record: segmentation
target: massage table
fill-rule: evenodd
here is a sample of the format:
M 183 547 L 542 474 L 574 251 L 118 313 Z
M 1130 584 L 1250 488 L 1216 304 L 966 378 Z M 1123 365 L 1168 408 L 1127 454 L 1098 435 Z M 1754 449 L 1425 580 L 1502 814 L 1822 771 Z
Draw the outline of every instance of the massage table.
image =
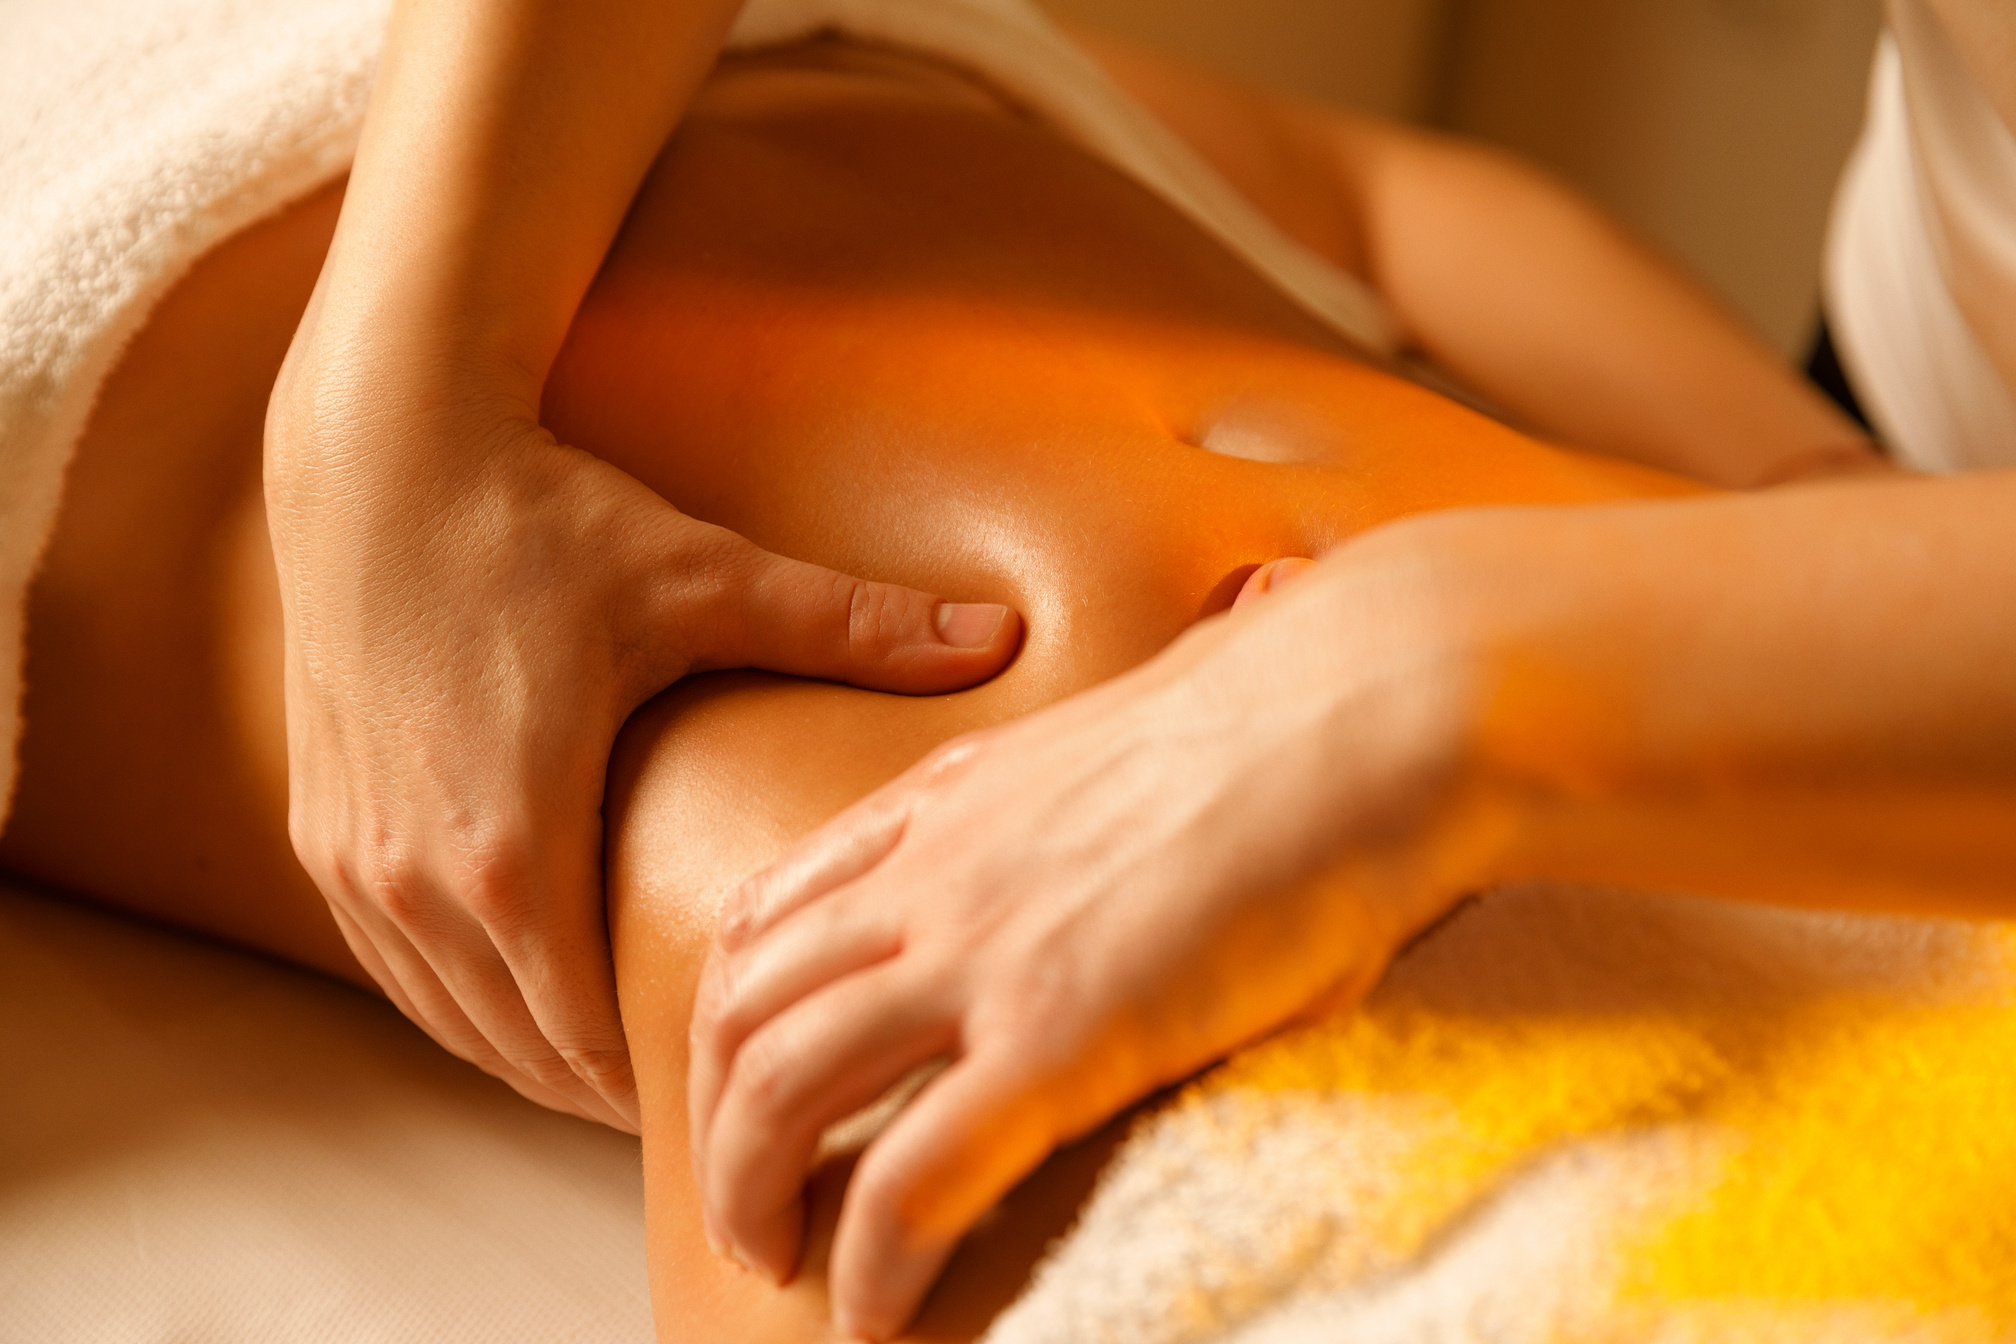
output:
M 65 900 L 0 883 L 0 1248 L 0 1342 L 14 1344 L 646 1344 L 653 1339 L 645 1278 L 641 1164 L 636 1140 L 541 1108 L 441 1050 L 386 1003 L 313 973 Z

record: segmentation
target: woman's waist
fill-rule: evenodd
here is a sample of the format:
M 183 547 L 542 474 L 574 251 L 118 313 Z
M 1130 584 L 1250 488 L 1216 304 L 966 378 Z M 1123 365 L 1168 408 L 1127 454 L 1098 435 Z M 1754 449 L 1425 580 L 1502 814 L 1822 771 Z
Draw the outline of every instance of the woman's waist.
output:
M 1536 442 L 1369 365 L 1161 200 L 1059 139 L 972 93 L 825 66 L 835 47 L 804 69 L 789 55 L 718 81 L 649 177 L 548 381 L 545 421 L 563 439 L 615 462 L 689 512 L 785 554 L 970 600 L 1010 601 L 1026 616 L 1032 656 L 1070 661 L 1047 686 L 1057 693 L 1141 660 L 1210 609 L 1231 573 L 1281 555 L 1317 553 L 1354 532 L 1400 514 L 1470 503 L 1610 498 L 1655 486 Z
M 823 42 L 724 63 L 640 190 L 600 280 L 576 319 L 575 345 L 613 328 L 619 339 L 596 346 L 596 361 L 623 370 L 768 354 L 770 362 L 829 368 L 847 377 L 859 357 L 917 358 L 968 336 L 981 358 L 1013 331 L 1081 363 L 1091 347 L 1128 350 L 1245 341 L 1346 357 L 1351 348 L 1149 190 L 931 61 L 835 42 Z

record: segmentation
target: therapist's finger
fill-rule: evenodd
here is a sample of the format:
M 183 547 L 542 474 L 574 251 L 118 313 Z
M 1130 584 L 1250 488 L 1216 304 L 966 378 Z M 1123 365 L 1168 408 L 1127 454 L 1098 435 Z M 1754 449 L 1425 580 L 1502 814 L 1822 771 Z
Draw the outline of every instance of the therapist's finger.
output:
M 970 765 L 980 751 L 980 738 L 972 735 L 939 748 L 905 773 L 836 816 L 760 873 L 738 885 L 722 903 L 716 937 L 718 945 L 729 951 L 738 950 L 801 907 L 861 877 L 881 864 L 896 848 L 923 791 L 953 778 Z
M 942 993 L 901 960 L 846 979 L 797 1004 L 753 1033 L 736 1054 L 708 1135 L 701 1191 L 711 1233 L 724 1239 L 742 1262 L 784 1283 L 795 1270 L 803 1235 L 802 1188 L 823 1131 L 882 1096 L 919 1066 L 950 1051 L 957 1041 L 957 1020 L 939 1000 Z
M 423 1016 L 451 1051 L 541 1102 L 555 1096 L 566 1099 L 561 1109 L 616 1127 L 635 1130 L 634 1123 L 604 1100 L 561 1057 L 532 1016 L 521 987 L 497 947 L 493 934 L 462 908 L 444 897 L 423 900 L 415 891 L 428 892 L 424 879 L 414 879 L 402 888 L 400 899 L 388 909 L 372 901 L 353 900 L 343 903 Z
M 1077 1132 L 1076 1117 L 1065 1117 L 1043 1102 L 1043 1079 L 1032 1059 L 999 1051 L 965 1058 L 933 1081 L 868 1149 L 850 1179 L 828 1269 L 835 1324 L 847 1338 L 890 1340 L 911 1320 L 961 1238 L 1018 1183 L 1039 1166 L 1062 1139 Z
M 636 1134 L 640 1124 L 634 1077 L 620 1015 L 598 872 L 585 863 L 571 880 L 535 877 L 510 901 L 482 912 L 482 929 L 509 972 L 510 985 L 492 983 L 491 1018 L 482 1024 L 509 1054 L 514 1039 L 536 1066 L 530 1073 L 547 1086 L 583 1098 L 597 1119 Z
M 400 1012 L 448 1053 L 473 1064 L 537 1104 L 582 1118 L 606 1122 L 601 1116 L 592 1115 L 570 1099 L 515 1070 L 476 1027 L 422 955 L 391 922 L 367 906 L 362 918 L 371 921 L 376 936 L 367 933 L 359 918 L 333 902 L 329 910 L 355 956 Z
M 455 1053 L 447 1041 L 419 1012 L 417 1006 L 374 943 L 364 934 L 357 921 L 338 905 L 331 903 L 328 907 L 332 916 L 354 957 L 386 996 L 404 1016 L 444 1050 Z
M 978 683 L 1005 668 L 1021 643 L 1021 618 L 1009 607 L 995 603 L 948 603 L 936 595 L 893 584 L 873 582 L 777 555 L 725 531 L 713 536 L 706 583 L 697 594 L 690 573 L 681 572 L 667 628 L 677 628 L 693 669 L 753 667 L 906 694 L 944 693 Z
M 1265 596 L 1280 590 L 1315 568 L 1316 561 L 1300 557 L 1289 557 L 1276 560 L 1263 565 L 1248 577 L 1234 601 L 1233 610 L 1243 609 Z
M 481 953 L 435 966 L 437 973 L 489 1047 L 485 1054 L 502 1057 L 504 1068 L 495 1072 L 523 1093 L 534 1095 L 523 1083 L 567 1099 L 566 1110 L 633 1134 L 639 1129 L 634 1116 L 620 1111 L 595 1087 L 594 1082 L 564 1058 L 531 1013 L 522 985 L 492 947 L 485 956 Z
M 902 946 L 901 920 L 887 904 L 837 899 L 805 906 L 738 954 L 714 950 L 702 972 L 689 1029 L 688 1101 L 689 1133 L 697 1173 L 706 1166 L 705 1146 L 722 1086 L 737 1052 L 752 1033 L 816 990 L 894 956 Z

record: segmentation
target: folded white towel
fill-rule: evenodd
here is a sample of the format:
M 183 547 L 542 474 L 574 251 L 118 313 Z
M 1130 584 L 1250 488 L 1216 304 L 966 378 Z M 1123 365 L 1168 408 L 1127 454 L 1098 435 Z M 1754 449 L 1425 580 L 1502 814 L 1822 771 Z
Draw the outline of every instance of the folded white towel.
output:
M 106 374 L 162 296 L 210 246 L 341 173 L 351 158 L 382 34 L 386 0 L 62 0 L 13 0 L 0 6 L 0 754 L 0 819 L 11 805 L 18 741 L 25 590 L 55 520 L 64 469 Z
M 55 519 L 63 472 L 102 381 L 158 300 L 210 246 L 342 172 L 353 153 L 388 10 L 387 0 L 12 0 L 0 5 L 0 819 L 11 802 L 18 740 L 25 588 Z M 1368 289 L 1283 235 L 1190 150 L 1123 94 L 1025 0 L 750 0 L 729 40 L 737 48 L 783 43 L 826 31 L 922 50 L 970 68 L 1169 200 L 1320 318 L 1369 349 L 1390 349 L 1393 329 Z

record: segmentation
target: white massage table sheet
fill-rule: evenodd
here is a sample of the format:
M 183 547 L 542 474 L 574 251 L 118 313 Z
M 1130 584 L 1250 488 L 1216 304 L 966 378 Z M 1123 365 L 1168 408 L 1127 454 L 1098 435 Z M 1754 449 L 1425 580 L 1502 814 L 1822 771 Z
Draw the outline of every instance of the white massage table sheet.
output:
M 641 1167 L 635 1139 L 539 1108 L 441 1050 L 388 1005 L 318 976 L 94 910 L 0 886 L 0 1236 L 0 1340 L 7 1344 L 363 1344 L 382 1341 L 488 1344 L 640 1344 L 653 1339 L 645 1278 Z

